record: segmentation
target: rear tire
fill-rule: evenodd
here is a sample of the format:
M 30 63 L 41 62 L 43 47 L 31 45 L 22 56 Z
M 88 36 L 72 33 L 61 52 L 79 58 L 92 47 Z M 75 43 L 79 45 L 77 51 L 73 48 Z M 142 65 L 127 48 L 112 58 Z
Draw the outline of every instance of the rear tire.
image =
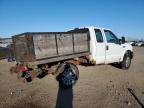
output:
M 58 68 L 56 72 L 56 79 L 59 83 L 59 86 L 63 88 L 68 88 L 72 86 L 78 81 L 79 75 L 79 71 L 76 65 L 75 65 L 71 63 L 67 63 L 65 64 L 61 64 Z
M 129 53 L 126 53 L 124 57 L 122 62 L 121 63 L 121 68 L 125 70 L 129 69 L 131 64 L 131 57 Z

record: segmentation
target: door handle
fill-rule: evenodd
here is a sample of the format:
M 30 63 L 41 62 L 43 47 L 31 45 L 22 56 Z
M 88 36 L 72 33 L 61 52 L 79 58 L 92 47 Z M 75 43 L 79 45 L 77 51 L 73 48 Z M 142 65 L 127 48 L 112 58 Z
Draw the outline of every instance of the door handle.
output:
M 109 50 L 109 46 L 107 44 L 106 46 L 106 50 Z

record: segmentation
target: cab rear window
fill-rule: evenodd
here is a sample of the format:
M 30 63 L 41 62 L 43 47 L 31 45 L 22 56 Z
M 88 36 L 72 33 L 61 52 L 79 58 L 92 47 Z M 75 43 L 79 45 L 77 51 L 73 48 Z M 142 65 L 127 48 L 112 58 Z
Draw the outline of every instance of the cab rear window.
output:
M 102 43 L 103 41 L 103 37 L 101 31 L 99 29 L 95 29 L 95 33 L 96 37 L 98 43 Z

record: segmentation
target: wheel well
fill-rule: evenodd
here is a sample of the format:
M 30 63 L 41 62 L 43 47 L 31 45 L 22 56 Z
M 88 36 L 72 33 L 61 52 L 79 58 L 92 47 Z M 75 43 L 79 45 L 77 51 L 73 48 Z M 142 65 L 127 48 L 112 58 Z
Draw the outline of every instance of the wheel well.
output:
M 132 60 L 133 57 L 133 52 L 129 50 L 125 53 L 128 53 L 130 56 Z

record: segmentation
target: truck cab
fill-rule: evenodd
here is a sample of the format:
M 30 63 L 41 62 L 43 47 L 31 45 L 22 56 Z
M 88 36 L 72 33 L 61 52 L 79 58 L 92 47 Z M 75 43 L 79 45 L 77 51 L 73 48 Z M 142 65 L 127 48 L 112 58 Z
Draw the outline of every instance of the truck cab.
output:
M 127 69 L 129 68 L 131 63 L 131 59 L 133 58 L 133 49 L 131 45 L 127 43 L 125 43 L 125 38 L 123 37 L 122 39 L 118 39 L 116 35 L 109 29 L 102 28 L 96 27 L 83 27 L 81 28 L 77 28 L 77 30 L 85 32 L 87 31 L 89 35 L 90 39 L 89 48 L 90 46 L 90 54 L 89 59 L 95 64 L 102 64 L 117 63 L 121 65 L 123 69 Z

